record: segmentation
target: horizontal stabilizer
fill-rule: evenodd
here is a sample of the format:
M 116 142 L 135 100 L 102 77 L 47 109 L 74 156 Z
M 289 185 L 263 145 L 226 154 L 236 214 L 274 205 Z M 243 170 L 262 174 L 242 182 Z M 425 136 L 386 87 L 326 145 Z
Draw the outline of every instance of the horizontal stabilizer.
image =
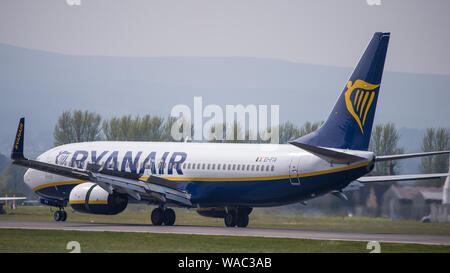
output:
M 450 176 L 450 173 L 435 173 L 433 174 L 417 174 L 403 175 L 381 176 L 367 176 L 358 178 L 357 181 L 361 182 L 362 183 L 385 182 L 399 181 L 414 180 L 434 179 L 438 179 L 438 178 Z
M 366 160 L 366 158 L 361 157 L 354 155 L 337 151 L 331 148 L 327 148 L 309 145 L 307 144 L 301 143 L 294 141 L 293 141 L 288 142 L 288 143 L 307 151 L 324 159 L 333 163 L 343 164 L 343 163 L 347 164 L 363 160 Z
M 375 159 L 376 162 L 381 161 L 396 160 L 410 158 L 417 157 L 428 156 L 444 154 L 448 154 L 450 153 L 450 149 L 445 151 L 426 152 L 420 153 L 416 153 L 406 154 L 396 155 L 376 156 Z

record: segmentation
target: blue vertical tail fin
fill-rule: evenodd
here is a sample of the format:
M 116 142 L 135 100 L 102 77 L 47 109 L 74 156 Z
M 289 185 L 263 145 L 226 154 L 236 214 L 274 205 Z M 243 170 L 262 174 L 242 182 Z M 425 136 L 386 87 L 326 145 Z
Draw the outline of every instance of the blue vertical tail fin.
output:
M 368 149 L 378 96 L 390 34 L 378 32 L 374 35 L 336 103 L 326 122 L 316 131 L 292 141 L 294 142 L 317 146 L 357 150 L 366 150 Z

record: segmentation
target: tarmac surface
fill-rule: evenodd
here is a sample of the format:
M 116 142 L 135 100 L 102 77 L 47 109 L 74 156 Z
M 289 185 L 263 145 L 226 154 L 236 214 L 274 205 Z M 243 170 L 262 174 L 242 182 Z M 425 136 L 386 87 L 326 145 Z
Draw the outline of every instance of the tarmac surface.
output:
M 41 221 L 19 220 L 0 220 L 0 229 L 27 229 L 50 230 L 61 230 L 84 231 L 103 232 L 107 231 L 114 232 L 132 232 L 170 234 L 218 235 L 223 236 L 249 236 L 279 238 L 292 238 L 322 240 L 347 241 L 359 241 L 364 242 L 375 241 L 389 243 L 407 243 L 437 245 L 450 245 L 450 236 L 423 235 L 413 234 L 394 234 L 372 233 L 344 232 L 322 231 L 260 228 L 235 228 L 204 226 L 157 226 L 141 224 L 105 223 L 77 222 L 63 222 Z

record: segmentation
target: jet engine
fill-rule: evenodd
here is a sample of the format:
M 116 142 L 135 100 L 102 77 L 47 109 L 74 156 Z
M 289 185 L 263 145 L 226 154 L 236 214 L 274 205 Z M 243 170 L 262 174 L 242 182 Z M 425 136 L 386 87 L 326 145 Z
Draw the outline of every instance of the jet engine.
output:
M 128 203 L 128 199 L 126 195 L 117 193 L 110 194 L 98 185 L 94 183 L 89 182 L 85 182 L 74 187 L 70 193 L 69 202 L 72 208 L 77 211 L 87 213 L 95 214 L 114 215 L 119 213 L 123 211 L 126 207 Z

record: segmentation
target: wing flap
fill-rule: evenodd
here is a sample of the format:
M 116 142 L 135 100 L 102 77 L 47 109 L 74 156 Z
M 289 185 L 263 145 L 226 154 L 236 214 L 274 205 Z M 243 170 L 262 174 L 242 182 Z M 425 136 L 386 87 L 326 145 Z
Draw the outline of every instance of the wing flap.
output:
M 150 175 L 146 181 L 146 182 L 152 184 L 164 186 L 176 190 L 178 189 L 178 183 L 174 181 L 172 181 L 159 177 L 152 175 L 151 176 Z
M 192 206 L 192 205 L 189 199 L 189 195 L 183 192 L 161 184 L 164 180 L 168 183 L 172 182 L 171 181 L 158 177 L 160 184 L 147 183 L 147 182 L 109 175 L 101 173 L 92 173 L 93 182 L 101 183 L 110 185 L 114 188 L 130 190 L 142 194 L 156 193 L 161 195 L 165 197 L 165 199 L 188 206 Z M 141 199 L 135 197 L 136 195 L 132 196 L 137 199 Z

